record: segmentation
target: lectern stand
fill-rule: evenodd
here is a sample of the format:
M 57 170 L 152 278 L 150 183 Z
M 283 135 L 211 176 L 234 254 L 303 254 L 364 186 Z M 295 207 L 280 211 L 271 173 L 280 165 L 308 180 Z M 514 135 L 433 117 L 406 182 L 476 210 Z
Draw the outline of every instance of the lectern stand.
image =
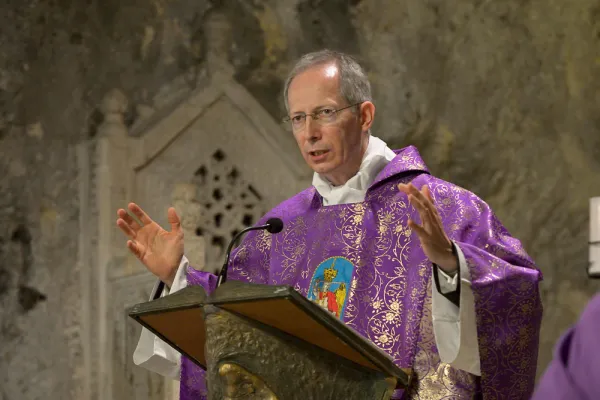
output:
M 348 327 L 331 314 L 287 286 L 260 285 L 228 281 L 208 296 L 201 286 L 191 286 L 168 296 L 134 306 L 129 311 L 130 316 L 207 371 L 206 375 L 210 399 L 234 398 L 283 400 L 330 399 L 364 400 L 369 399 L 389 399 L 395 387 L 408 387 L 410 374 L 396 366 L 388 356 L 363 337 Z

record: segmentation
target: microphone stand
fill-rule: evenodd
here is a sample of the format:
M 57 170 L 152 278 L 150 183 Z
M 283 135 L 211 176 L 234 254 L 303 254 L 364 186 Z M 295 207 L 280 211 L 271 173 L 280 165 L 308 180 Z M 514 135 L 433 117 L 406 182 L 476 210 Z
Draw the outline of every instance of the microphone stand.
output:
M 244 229 L 234 236 L 234 237 L 230 242 L 226 252 L 226 259 L 219 274 L 216 288 L 226 281 L 227 277 L 227 272 L 230 259 L 230 256 L 233 246 L 242 235 L 250 231 L 257 230 L 266 230 L 272 234 L 279 233 L 283 228 L 283 222 L 278 218 L 270 218 L 266 224 L 258 226 L 249 227 Z
M 266 224 L 257 226 L 249 227 L 244 229 L 235 235 L 229 244 L 226 253 L 226 259 L 219 274 L 216 287 L 218 287 L 227 280 L 227 272 L 230 259 L 230 256 L 233 246 L 242 235 L 250 231 L 257 230 L 267 230 L 269 233 L 274 234 L 279 233 L 283 228 L 283 221 L 278 218 L 270 218 Z M 159 298 L 164 290 L 165 284 L 163 281 L 159 280 L 158 284 L 154 293 L 153 300 Z
M 218 276 L 217 287 L 218 287 L 227 280 L 227 271 L 230 258 L 230 254 L 233 246 L 238 239 L 244 234 L 250 231 L 254 230 L 258 230 L 269 229 L 271 226 L 271 224 L 259 225 L 261 226 L 249 227 L 244 229 L 234 236 L 234 237 L 230 242 L 227 249 L 226 254 L 226 260 Z M 161 295 L 163 290 L 164 290 L 165 284 L 163 281 L 159 280 L 158 285 L 154 293 L 152 300 L 158 299 Z
M 230 259 L 230 254 L 232 249 L 234 245 L 241 236 L 246 233 L 253 230 L 261 230 L 269 228 L 271 226 L 268 224 L 265 225 L 262 225 L 253 227 L 249 227 L 244 229 L 235 235 L 233 239 L 229 243 L 226 253 L 226 258 L 225 262 L 222 267 L 218 277 L 217 286 L 218 287 L 227 280 L 227 271 Z

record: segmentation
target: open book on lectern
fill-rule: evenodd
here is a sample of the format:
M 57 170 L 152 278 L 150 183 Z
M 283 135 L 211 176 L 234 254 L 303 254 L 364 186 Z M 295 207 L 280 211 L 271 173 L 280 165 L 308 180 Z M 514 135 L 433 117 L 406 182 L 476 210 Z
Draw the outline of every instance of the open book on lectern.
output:
M 396 378 L 400 386 L 408 386 L 409 375 L 393 363 L 391 357 L 379 349 L 368 340 L 347 326 L 337 318 L 316 304 L 304 297 L 291 287 L 245 283 L 236 281 L 226 281 L 208 296 L 201 286 L 189 286 L 173 294 L 133 306 L 128 311 L 130 316 L 182 354 L 205 369 L 206 363 L 204 354 L 206 335 L 204 315 L 204 306 L 211 305 L 292 336 L 357 364 Z

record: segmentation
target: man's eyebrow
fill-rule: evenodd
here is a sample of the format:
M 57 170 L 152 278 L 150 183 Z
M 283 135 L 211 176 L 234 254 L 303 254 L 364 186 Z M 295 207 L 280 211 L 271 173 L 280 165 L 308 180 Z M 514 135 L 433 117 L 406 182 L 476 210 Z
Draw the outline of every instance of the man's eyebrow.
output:
M 319 110 L 321 110 L 327 108 L 335 108 L 335 106 L 330 104 L 324 104 L 322 105 L 317 106 L 313 108 L 312 108 L 311 112 L 313 112 L 313 113 Z M 292 115 L 305 114 L 305 112 L 303 111 L 297 111 L 291 113 Z
M 322 105 L 318 106 L 313 109 L 313 112 L 319 110 L 327 108 L 335 108 L 335 106 L 331 104 L 325 104 L 327 105 Z

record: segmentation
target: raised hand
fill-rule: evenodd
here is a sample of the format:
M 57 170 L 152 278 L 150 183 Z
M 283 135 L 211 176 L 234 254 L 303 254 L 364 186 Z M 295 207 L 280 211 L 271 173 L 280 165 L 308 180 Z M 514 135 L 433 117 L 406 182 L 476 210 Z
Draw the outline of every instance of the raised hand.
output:
M 179 218 L 174 208 L 168 208 L 168 220 L 171 226 L 171 231 L 166 231 L 154 221 L 135 203 L 128 203 L 128 209 L 141 221 L 142 225 L 137 222 L 123 209 L 117 210 L 117 226 L 128 236 L 127 246 L 132 253 L 156 276 L 170 287 L 174 279 L 180 262 L 184 252 L 184 237 Z
M 456 272 L 458 268 L 458 261 L 452 250 L 452 244 L 445 232 L 441 218 L 436 208 L 428 186 L 424 185 L 420 192 L 412 183 L 407 184 L 399 184 L 398 188 L 408 196 L 408 200 L 418 212 L 421 220 L 421 226 L 412 220 L 407 221 L 410 227 L 416 232 L 419 238 L 425 254 L 431 262 L 437 265 L 447 273 L 452 274 Z

